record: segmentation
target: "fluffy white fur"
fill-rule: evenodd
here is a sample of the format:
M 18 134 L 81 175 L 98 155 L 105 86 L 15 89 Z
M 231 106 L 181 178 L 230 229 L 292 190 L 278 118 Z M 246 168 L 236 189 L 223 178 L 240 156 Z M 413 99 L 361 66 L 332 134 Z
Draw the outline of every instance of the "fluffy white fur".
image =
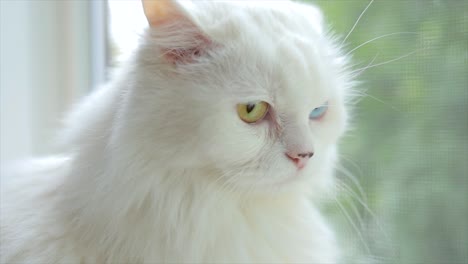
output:
M 168 17 L 167 23 L 150 27 L 142 38 L 141 44 L 132 59 L 110 84 L 86 98 L 71 114 L 63 134 L 64 151 L 56 156 L 26 163 L 12 172 L 3 172 L 1 186 L 1 263 L 208 263 L 220 262 L 307 263 L 336 263 L 338 254 L 333 234 L 317 209 L 314 198 L 330 184 L 336 155 L 336 142 L 345 129 L 347 116 L 345 101 L 350 82 L 347 77 L 345 61 L 323 28 L 321 14 L 315 7 L 291 2 L 265 1 L 197 2 L 181 7 L 179 16 Z M 263 99 L 271 104 L 271 116 L 256 124 L 245 124 L 236 114 L 236 104 Z M 289 147 L 313 146 L 315 154 L 301 171 L 284 155 Z M 319 122 L 307 119 L 310 111 L 328 101 L 329 111 Z M 176 59 L 165 56 L 169 52 L 188 47 L 201 49 L 201 53 L 185 54 L 188 58 Z

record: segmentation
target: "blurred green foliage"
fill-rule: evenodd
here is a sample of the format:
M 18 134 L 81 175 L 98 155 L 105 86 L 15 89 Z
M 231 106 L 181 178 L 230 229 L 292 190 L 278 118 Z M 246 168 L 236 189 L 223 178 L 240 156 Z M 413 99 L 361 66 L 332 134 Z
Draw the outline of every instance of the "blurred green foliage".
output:
M 375 58 L 374 64 L 384 62 L 409 54 L 405 57 L 390 63 L 367 69 L 358 77 L 362 83 L 356 88 L 364 95 L 354 109 L 353 130 L 343 139 L 341 164 L 350 173 L 342 172 L 337 174 L 339 180 L 347 184 L 348 191 L 340 189 L 339 204 L 328 209 L 336 219 L 337 232 L 345 243 L 345 263 L 367 262 L 400 263 L 468 263 L 468 0 L 376 0 L 369 8 L 346 42 L 346 50 L 350 50 L 371 39 L 391 33 L 398 33 L 374 41 L 356 50 L 352 56 L 357 69 L 365 67 Z M 313 2 L 322 8 L 327 22 L 336 33 L 344 38 L 368 3 L 368 0 L 318 0 Z M 352 181 L 352 176 L 359 180 L 359 185 Z

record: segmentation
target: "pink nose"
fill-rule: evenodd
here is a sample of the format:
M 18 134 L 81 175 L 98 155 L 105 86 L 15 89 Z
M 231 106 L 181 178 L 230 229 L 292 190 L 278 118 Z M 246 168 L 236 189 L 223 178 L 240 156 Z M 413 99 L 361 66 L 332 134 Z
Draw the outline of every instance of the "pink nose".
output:
M 297 153 L 293 152 L 286 152 L 286 156 L 292 161 L 293 161 L 296 166 L 300 169 L 302 169 L 307 163 L 307 161 L 315 154 L 312 152 Z

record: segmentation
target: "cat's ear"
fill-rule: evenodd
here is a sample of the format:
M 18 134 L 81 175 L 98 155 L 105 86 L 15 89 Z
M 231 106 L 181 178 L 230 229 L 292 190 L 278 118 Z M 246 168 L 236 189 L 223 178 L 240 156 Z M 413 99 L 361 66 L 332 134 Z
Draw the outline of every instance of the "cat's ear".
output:
M 209 37 L 205 34 L 181 5 L 174 0 L 142 0 L 144 12 L 150 26 L 153 30 L 154 35 L 157 39 L 157 44 L 160 48 L 166 60 L 172 63 L 189 63 L 198 57 L 203 55 L 207 49 L 211 46 L 212 42 Z
M 187 15 L 183 9 L 178 3 L 173 0 L 142 0 L 144 12 L 150 26 L 152 27 L 156 27 L 175 19 L 184 19 Z

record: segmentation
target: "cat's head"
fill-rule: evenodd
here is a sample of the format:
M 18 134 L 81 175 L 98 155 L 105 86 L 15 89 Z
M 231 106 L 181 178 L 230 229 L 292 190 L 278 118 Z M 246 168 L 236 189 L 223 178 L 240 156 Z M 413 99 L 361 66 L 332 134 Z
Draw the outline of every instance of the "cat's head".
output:
M 349 84 L 345 67 L 345 61 L 323 27 L 321 14 L 317 8 L 293 2 L 263 1 L 254 2 L 248 1 L 179 3 L 172 1 L 149 1 L 143 1 L 146 15 L 150 25 L 135 56 L 132 69 L 132 78 L 125 93 L 125 107 L 119 117 L 124 121 L 117 134 L 119 144 L 123 142 L 129 146 L 131 155 L 169 169 L 181 169 L 213 172 L 222 178 L 218 181 L 242 188 L 284 186 L 307 178 L 320 186 L 330 176 L 336 153 L 336 143 L 346 128 L 347 112 L 345 103 Z

